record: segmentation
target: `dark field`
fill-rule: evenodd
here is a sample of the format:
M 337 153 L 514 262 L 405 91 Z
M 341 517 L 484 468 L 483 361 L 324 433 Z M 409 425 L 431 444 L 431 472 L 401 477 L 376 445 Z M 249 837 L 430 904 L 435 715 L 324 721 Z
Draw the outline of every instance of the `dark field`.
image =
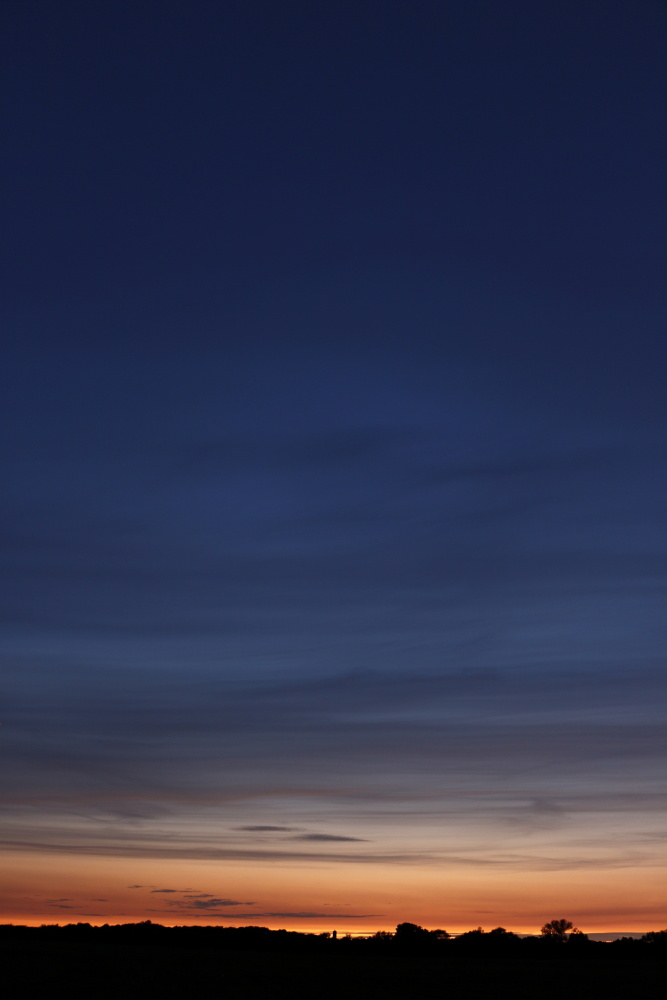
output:
M 117 947 L 73 941 L 31 943 L 4 941 L 2 945 L 3 991 L 4 997 L 49 997 L 56 993 L 66 998 L 184 998 L 205 996 L 246 1000 L 290 1000 L 354 998 L 446 998 L 452 1000 L 503 998 L 557 1000 L 568 997 L 613 998 L 652 998 L 663 994 L 667 967 L 662 960 L 605 960 L 601 957 L 538 959 L 439 955 L 356 953 L 355 948 L 338 948 L 327 953 L 234 951 L 145 945 L 121 945 Z

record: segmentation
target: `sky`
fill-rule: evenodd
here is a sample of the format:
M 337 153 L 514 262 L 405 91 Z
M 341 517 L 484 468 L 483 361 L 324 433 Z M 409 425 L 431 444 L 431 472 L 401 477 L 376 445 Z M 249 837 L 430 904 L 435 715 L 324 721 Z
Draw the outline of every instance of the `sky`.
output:
M 275 2 L 6 0 L 0 11 L 2 123 L 2 528 L 0 921 L 20 923 L 145 920 L 352 932 L 390 929 L 403 920 L 457 932 L 481 925 L 530 932 L 561 915 L 591 933 L 666 927 L 667 573 L 665 158 L 667 7 L 660 1 Z

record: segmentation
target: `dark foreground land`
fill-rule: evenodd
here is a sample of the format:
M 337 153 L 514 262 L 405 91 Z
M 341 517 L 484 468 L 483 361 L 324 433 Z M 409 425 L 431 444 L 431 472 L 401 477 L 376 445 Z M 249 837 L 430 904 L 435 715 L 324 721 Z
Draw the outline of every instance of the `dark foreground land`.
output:
M 663 994 L 667 980 L 667 956 L 661 943 L 643 947 L 638 943 L 567 945 L 541 942 L 467 942 L 446 941 L 415 944 L 388 939 L 381 941 L 336 941 L 304 935 L 251 934 L 248 927 L 239 935 L 220 933 L 220 928 L 129 928 L 0 928 L 3 995 L 8 997 L 39 998 L 57 994 L 70 998 L 123 998 L 232 998 L 236 1000 L 323 1000 L 367 998 L 442 998 L 446 1000 L 485 1000 L 489 998 L 520 1000 L 563 1000 L 567 998 L 653 998 Z

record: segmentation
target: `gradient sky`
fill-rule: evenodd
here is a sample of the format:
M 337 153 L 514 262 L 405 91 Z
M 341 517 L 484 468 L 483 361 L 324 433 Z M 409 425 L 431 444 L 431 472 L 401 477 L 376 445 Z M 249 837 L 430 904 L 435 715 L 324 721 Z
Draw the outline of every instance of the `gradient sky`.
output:
M 3 243 L 2 490 L 2 922 L 151 920 L 350 931 L 393 927 L 400 919 L 454 931 L 481 925 L 531 931 L 562 915 L 586 930 L 646 930 L 666 926 L 667 466 L 665 219 L 667 6 L 662 2 L 380 2 L 41 2 L 6 0 L 1 9 Z

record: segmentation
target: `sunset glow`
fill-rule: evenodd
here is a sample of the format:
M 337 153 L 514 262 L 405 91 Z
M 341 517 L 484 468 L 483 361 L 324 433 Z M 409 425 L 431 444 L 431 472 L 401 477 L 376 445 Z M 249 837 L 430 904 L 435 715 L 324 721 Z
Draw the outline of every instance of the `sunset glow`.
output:
M 569 918 L 585 933 L 644 932 L 667 926 L 665 831 L 667 660 L 667 328 L 663 109 L 667 5 L 528 4 L 415 1 L 80 3 L 8 2 L 0 10 L 7 259 L 1 307 L 2 523 L 0 923 L 108 923 L 219 924 L 363 934 L 411 923 L 456 934 L 481 926 L 534 934 L 552 918 Z

